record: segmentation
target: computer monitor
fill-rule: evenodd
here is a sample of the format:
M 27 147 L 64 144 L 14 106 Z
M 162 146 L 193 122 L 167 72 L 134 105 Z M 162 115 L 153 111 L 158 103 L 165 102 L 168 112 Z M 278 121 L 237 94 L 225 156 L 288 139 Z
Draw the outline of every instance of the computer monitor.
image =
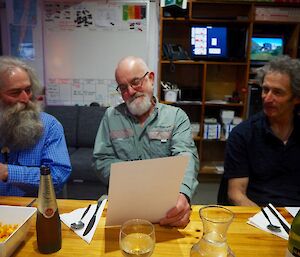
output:
M 227 27 L 209 26 L 205 26 L 195 25 L 191 27 L 191 55 L 193 59 L 202 59 L 200 58 L 207 59 L 205 58 L 214 59 L 222 59 L 227 58 L 228 51 L 227 40 Z
M 275 57 L 283 54 L 283 46 L 284 48 L 283 38 L 279 36 L 253 36 L 251 42 L 251 47 L 250 60 L 253 62 L 266 62 L 270 60 Z

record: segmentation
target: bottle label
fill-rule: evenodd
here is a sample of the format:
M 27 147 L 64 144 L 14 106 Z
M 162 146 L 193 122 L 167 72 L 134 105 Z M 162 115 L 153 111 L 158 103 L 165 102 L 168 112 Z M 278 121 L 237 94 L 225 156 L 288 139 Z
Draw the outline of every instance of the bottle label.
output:
M 46 218 L 50 218 L 54 216 L 56 210 L 55 210 L 51 208 L 46 208 L 43 213 L 43 216 Z
M 52 180 L 50 176 L 45 176 L 41 177 L 41 181 L 39 190 L 38 207 L 39 212 L 42 213 L 43 216 L 48 219 L 53 217 L 57 209 L 57 206 L 55 194 L 53 187 Z
M 299 249 L 295 247 L 293 247 L 293 252 L 292 252 L 294 256 L 300 257 L 300 249 Z
M 295 247 L 293 247 L 292 252 L 292 254 L 288 249 L 286 252 L 286 257 L 300 257 L 300 249 L 299 249 Z

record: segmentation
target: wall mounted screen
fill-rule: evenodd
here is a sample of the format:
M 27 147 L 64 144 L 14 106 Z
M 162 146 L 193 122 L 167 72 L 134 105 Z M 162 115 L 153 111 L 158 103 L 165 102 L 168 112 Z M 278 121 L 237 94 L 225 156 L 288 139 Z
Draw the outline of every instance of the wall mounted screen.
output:
M 192 58 L 197 59 L 205 58 L 209 58 L 218 59 L 227 58 L 227 51 L 228 53 L 227 44 L 227 27 L 202 26 L 191 26 L 191 40 Z

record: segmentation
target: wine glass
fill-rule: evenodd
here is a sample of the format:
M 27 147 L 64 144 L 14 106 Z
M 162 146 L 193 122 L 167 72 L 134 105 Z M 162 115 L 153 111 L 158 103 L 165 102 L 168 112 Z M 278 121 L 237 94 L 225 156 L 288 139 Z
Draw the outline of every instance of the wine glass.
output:
M 132 219 L 125 222 L 121 227 L 119 237 L 119 242 L 120 248 L 122 252 L 125 257 L 139 256 L 148 257 L 152 255 L 154 249 L 155 243 L 155 232 L 154 225 L 150 222 L 146 220 L 142 219 Z

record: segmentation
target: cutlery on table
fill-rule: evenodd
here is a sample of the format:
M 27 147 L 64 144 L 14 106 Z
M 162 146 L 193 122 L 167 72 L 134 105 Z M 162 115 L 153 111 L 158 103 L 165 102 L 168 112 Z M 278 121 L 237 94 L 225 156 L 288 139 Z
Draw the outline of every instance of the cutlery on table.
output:
M 32 206 L 36 200 L 36 198 L 34 198 L 31 202 L 26 205 L 26 207 L 32 207 Z
M 96 216 L 99 208 L 100 206 L 103 201 L 104 200 L 108 198 L 108 196 L 106 195 L 102 195 L 98 200 L 96 209 L 85 230 L 83 234 L 83 236 L 85 236 L 90 232 L 94 225 L 96 220 Z
M 88 205 L 88 206 L 81 217 L 79 221 L 72 223 L 71 224 L 71 228 L 76 229 L 82 229 L 84 226 L 85 225 L 82 220 L 88 212 L 91 206 L 91 204 Z
M 289 228 L 285 223 L 274 210 L 270 204 L 268 204 L 267 207 L 278 220 L 283 228 L 286 232 L 288 235 L 290 230 Z
M 262 207 L 261 210 L 264 215 L 269 222 L 269 225 L 268 223 L 267 227 L 270 231 L 277 232 L 281 232 L 281 228 L 278 226 L 272 224 L 270 219 L 269 218 L 267 214 Z

